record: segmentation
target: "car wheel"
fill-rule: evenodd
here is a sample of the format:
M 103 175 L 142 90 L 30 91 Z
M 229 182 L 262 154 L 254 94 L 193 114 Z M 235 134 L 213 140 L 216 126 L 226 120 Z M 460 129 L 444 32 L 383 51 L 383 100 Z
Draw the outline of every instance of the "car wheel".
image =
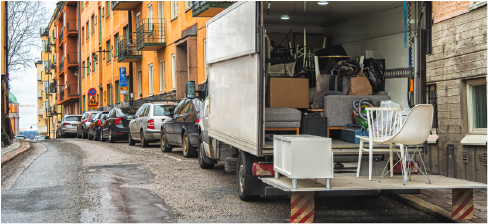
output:
M 236 173 L 238 185 L 238 194 L 240 199 L 244 201 L 251 201 L 259 199 L 260 195 L 251 195 L 249 194 L 249 190 L 251 187 L 246 179 L 246 176 L 252 176 L 252 174 L 253 156 L 243 151 L 240 151 L 239 153 Z
M 103 138 L 103 129 L 101 129 L 100 134 L 100 141 L 102 142 L 106 142 L 106 140 L 107 139 Z
M 128 136 L 129 140 L 129 145 L 132 145 L 130 146 L 135 145 L 135 140 L 132 139 L 134 138 L 132 138 L 130 130 L 129 131 L 129 136 L 128 134 L 129 138 Z
M 208 157 L 207 156 L 203 147 L 203 143 L 202 142 L 199 146 L 198 152 L 199 164 L 202 169 L 210 169 L 214 167 L 214 164 L 206 163 L 204 159 L 204 157 Z
M 161 151 L 164 152 L 171 152 L 173 148 L 167 143 L 165 134 L 163 131 L 161 134 L 160 143 Z
M 95 129 L 94 133 L 93 138 L 94 141 L 98 141 L 99 135 L 98 137 Z
M 82 129 L 82 139 L 88 139 L 86 138 L 89 136 L 85 135 L 85 131 L 83 127 Z
M 196 150 L 195 147 L 191 146 L 187 133 L 185 131 L 183 138 L 183 156 L 187 158 L 195 157 L 193 156 L 196 154 Z
M 88 140 L 92 140 L 93 138 L 91 134 L 90 136 L 90 131 L 88 131 L 87 136 Z
M 114 143 L 115 141 L 115 139 L 112 135 L 112 129 L 109 129 L 109 138 L 108 139 L 110 143 Z
M 149 146 L 149 144 L 145 138 L 143 130 L 142 129 L 140 134 L 141 138 L 141 147 L 145 148 Z
M 79 131 L 77 128 L 76 137 L 76 138 L 80 138 Z M 61 137 L 61 136 L 60 135 L 60 137 Z

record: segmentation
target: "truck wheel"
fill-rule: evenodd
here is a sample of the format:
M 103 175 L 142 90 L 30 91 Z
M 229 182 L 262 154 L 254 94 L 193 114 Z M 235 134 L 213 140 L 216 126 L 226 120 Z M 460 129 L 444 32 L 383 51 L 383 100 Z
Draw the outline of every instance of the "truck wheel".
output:
M 163 131 L 161 134 L 160 143 L 161 151 L 164 152 L 171 152 L 173 148 L 167 143 L 166 139 L 167 139 Z
M 214 164 L 206 163 L 204 159 L 204 158 L 208 156 L 205 153 L 204 147 L 202 142 L 199 146 L 198 152 L 199 164 L 202 169 L 210 169 L 214 167 Z
M 135 146 L 135 140 L 132 139 L 134 138 L 132 138 L 130 130 L 129 131 L 129 136 L 128 134 L 129 138 L 128 136 L 129 140 L 129 145 L 133 146 L 134 144 Z
M 192 144 L 189 141 L 189 139 L 187 134 L 185 131 L 183 138 L 183 156 L 186 158 L 190 158 L 195 157 L 196 152 L 196 148 L 190 145 Z
M 243 151 L 240 151 L 239 153 L 236 173 L 238 186 L 238 194 L 240 199 L 244 201 L 251 201 L 259 199 L 260 195 L 251 195 L 249 194 L 249 190 L 252 186 L 246 181 L 246 176 L 252 176 L 252 166 L 254 162 L 255 158 L 255 157 Z
M 144 148 L 148 147 L 149 145 L 150 144 L 146 141 L 148 140 L 145 140 L 144 132 L 141 130 L 140 134 L 141 138 L 141 147 Z

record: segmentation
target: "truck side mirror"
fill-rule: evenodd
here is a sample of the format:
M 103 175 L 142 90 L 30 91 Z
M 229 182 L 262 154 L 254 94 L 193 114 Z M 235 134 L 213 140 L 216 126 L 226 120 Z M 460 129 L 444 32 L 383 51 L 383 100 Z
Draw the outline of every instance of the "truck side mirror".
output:
M 194 99 L 196 97 L 195 88 L 195 82 L 193 81 L 188 81 L 186 84 L 186 98 L 190 99 Z

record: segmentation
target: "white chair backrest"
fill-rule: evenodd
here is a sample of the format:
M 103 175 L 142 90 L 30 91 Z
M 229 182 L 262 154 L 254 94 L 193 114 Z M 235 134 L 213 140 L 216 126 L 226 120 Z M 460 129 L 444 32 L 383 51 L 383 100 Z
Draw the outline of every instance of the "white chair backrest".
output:
M 367 115 L 367 119 L 369 135 L 369 139 L 375 142 L 383 142 L 388 139 L 392 137 L 400 130 L 401 124 L 402 112 L 402 108 L 386 108 L 370 107 L 366 107 Z
M 434 109 L 431 104 L 420 104 L 411 109 L 403 125 L 397 134 L 390 139 L 386 140 L 389 142 L 410 145 L 421 144 L 425 142 L 428 138 L 432 126 Z

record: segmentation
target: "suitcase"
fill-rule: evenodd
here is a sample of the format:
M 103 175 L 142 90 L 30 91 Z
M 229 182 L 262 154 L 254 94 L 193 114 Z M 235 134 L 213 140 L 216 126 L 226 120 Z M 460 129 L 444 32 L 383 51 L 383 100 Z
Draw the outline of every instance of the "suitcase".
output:
M 341 130 L 341 140 L 344 141 L 345 141 L 358 144 L 360 143 L 360 139 L 356 137 L 356 135 L 365 136 L 369 136 L 369 132 L 362 126 L 357 124 L 347 124 L 344 129 Z

